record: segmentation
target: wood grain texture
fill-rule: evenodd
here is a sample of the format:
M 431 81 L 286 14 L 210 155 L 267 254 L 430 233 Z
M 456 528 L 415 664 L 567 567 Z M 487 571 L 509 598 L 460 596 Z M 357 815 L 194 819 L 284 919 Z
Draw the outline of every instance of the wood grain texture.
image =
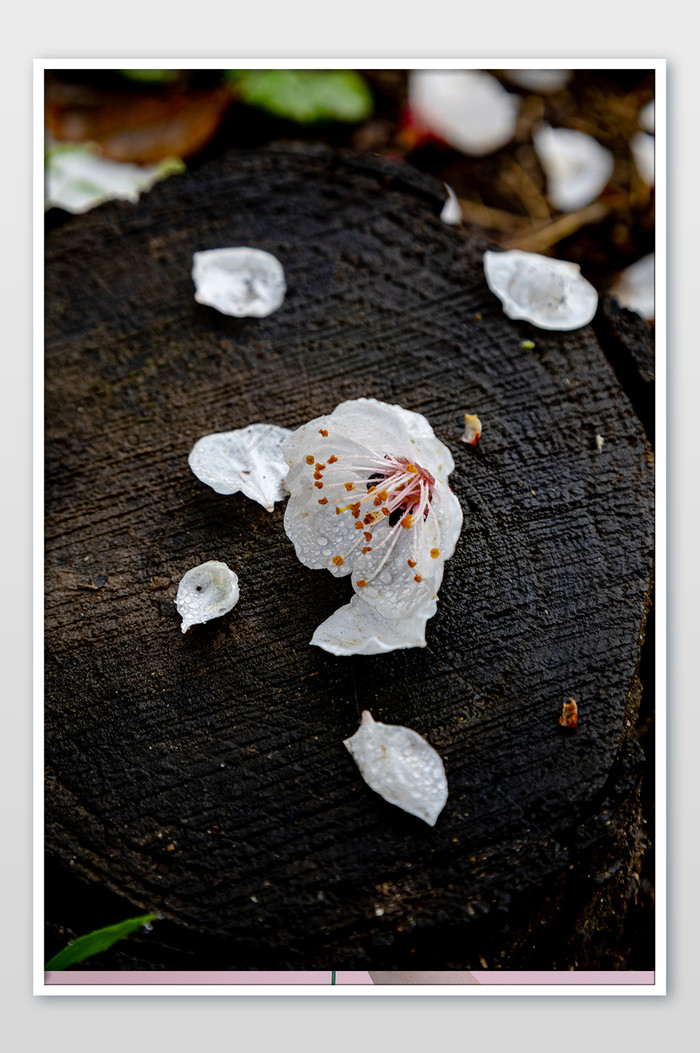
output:
M 646 435 L 591 329 L 553 334 L 507 320 L 483 281 L 480 244 L 440 221 L 442 186 L 404 166 L 312 148 L 240 153 L 157 186 L 139 205 L 107 205 L 48 234 L 46 254 L 46 845 L 52 858 L 190 932 L 226 943 L 230 968 L 479 968 L 483 955 L 508 967 L 538 967 L 537 939 L 547 941 L 547 968 L 598 967 L 611 927 L 622 923 L 644 843 L 638 802 L 644 760 L 633 733 L 640 699 L 637 667 L 652 578 L 653 466 Z M 270 513 L 239 495 L 217 496 L 188 472 L 187 454 L 199 436 L 264 420 L 292 427 L 357 396 L 371 396 L 424 413 L 456 458 L 451 483 L 466 512 L 462 537 L 446 568 L 437 616 L 428 623 L 427 647 L 373 657 L 335 658 L 307 644 L 315 626 L 348 598 L 349 583 L 300 565 L 282 527 L 283 506 Z M 442 754 L 449 780 L 450 799 L 435 829 L 385 803 L 365 786 L 341 741 L 355 731 L 364 707 L 378 720 L 412 726 Z M 192 252 L 239 243 L 272 251 L 285 266 L 289 291 L 283 307 L 268 319 L 235 320 L 193 302 Z M 241 601 L 229 615 L 181 635 L 173 600 L 182 573 L 208 558 L 225 560 L 240 576 Z M 476 449 L 460 443 L 464 412 L 477 412 L 485 429 Z M 579 702 L 579 729 L 567 735 L 557 721 L 569 695 Z

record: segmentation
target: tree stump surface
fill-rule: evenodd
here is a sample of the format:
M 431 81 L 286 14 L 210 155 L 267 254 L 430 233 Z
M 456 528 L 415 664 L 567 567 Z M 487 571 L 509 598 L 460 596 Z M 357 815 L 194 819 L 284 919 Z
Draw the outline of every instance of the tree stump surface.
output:
M 53 865 L 162 915 L 142 956 L 147 968 L 316 969 L 625 967 L 622 933 L 645 845 L 639 794 L 645 759 L 635 736 L 640 697 L 638 665 L 652 583 L 653 463 L 644 429 L 590 326 L 571 333 L 546 332 L 507 319 L 482 278 L 482 243 L 439 220 L 445 189 L 408 166 L 316 148 L 240 152 L 160 184 L 137 204 L 111 203 L 48 232 L 46 251 L 46 848 Z M 314 628 L 349 597 L 350 584 L 299 564 L 283 528 L 283 502 L 270 513 L 241 495 L 219 496 L 192 476 L 186 458 L 199 436 L 262 421 L 293 427 L 362 395 L 423 412 L 456 459 L 450 482 L 465 511 L 464 529 L 446 572 L 425 647 L 370 657 L 336 658 L 308 644 Z M 366 786 L 342 741 L 356 731 L 363 708 L 382 722 L 407 725 L 428 739 L 444 760 L 449 786 L 448 803 L 434 828 L 386 803 Z M 266 319 L 232 319 L 194 302 L 190 269 L 194 250 L 248 244 L 272 252 L 284 265 L 289 290 L 282 308 Z M 225 560 L 239 575 L 241 600 L 230 614 L 182 634 L 173 598 L 184 571 L 210 558 Z M 479 414 L 484 434 L 474 449 L 460 442 L 465 411 Z M 567 733 L 557 721 L 569 696 L 578 700 L 579 727 Z M 178 958 L 178 934 L 196 951 Z

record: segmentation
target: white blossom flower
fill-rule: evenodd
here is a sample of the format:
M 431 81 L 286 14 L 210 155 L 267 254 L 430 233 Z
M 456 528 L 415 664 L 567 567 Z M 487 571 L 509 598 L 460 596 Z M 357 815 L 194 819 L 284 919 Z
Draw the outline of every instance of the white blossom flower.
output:
M 259 503 L 269 511 L 273 510 L 274 503 L 285 498 L 284 481 L 287 471 L 287 465 L 282 452 L 284 443 L 292 433 L 289 429 L 276 425 L 255 423 L 243 428 L 227 432 L 214 433 L 201 437 L 190 452 L 188 463 L 196 477 L 220 494 L 228 495 L 241 491 L 247 497 Z
M 434 614 L 445 561 L 452 554 L 462 526 L 462 510 L 446 481 L 455 464 L 448 449 L 438 440 L 425 417 L 397 406 L 363 398 L 342 403 L 330 415 L 319 417 L 294 432 L 283 448 L 290 469 L 285 484 L 290 496 L 283 523 L 301 561 L 312 569 L 327 569 L 336 576 L 350 575 L 356 596 L 318 628 L 311 642 L 335 654 L 373 654 L 401 647 L 425 646 L 425 621 Z

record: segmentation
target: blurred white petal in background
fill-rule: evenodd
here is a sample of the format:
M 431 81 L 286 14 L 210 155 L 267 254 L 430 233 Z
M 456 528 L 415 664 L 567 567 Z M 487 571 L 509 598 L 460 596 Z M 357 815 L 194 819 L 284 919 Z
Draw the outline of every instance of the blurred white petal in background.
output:
M 580 131 L 563 128 L 554 129 L 544 123 L 533 133 L 534 147 L 547 179 L 547 196 L 554 207 L 562 211 L 574 211 L 584 207 L 596 200 L 610 179 L 614 168 L 614 159 L 612 154 L 592 137 Z
M 463 153 L 473 156 L 481 156 L 494 152 L 514 137 L 520 101 L 504 89 L 497 79 L 490 74 L 479 70 L 410 70 L 408 100 L 410 109 L 432 132 Z

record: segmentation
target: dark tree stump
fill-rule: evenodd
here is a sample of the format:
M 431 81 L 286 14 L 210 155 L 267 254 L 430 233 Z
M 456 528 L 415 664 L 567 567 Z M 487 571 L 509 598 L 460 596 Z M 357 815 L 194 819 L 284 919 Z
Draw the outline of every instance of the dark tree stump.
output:
M 48 233 L 46 259 L 47 564 L 46 641 L 47 851 L 63 868 L 162 915 L 168 938 L 146 967 L 315 968 L 625 968 L 625 925 L 645 844 L 639 801 L 644 759 L 635 735 L 640 695 L 637 671 L 652 578 L 652 457 L 642 427 L 591 329 L 552 334 L 507 320 L 483 281 L 480 245 L 439 220 L 444 189 L 408 167 L 316 149 L 239 153 L 158 186 L 137 206 L 110 204 Z M 292 427 L 363 394 L 423 412 L 456 457 L 451 483 L 465 510 L 464 531 L 446 572 L 427 647 L 374 657 L 336 658 L 308 645 L 314 627 L 347 598 L 349 583 L 300 565 L 283 530 L 281 504 L 271 514 L 241 496 L 218 497 L 188 472 L 187 454 L 200 435 L 265 420 Z M 387 804 L 367 788 L 341 741 L 356 730 L 364 707 L 378 720 L 408 725 L 429 739 L 445 761 L 451 796 L 434 829 Z M 190 272 L 192 251 L 236 244 L 258 245 L 280 257 L 289 282 L 286 303 L 267 320 L 234 320 L 194 303 Z M 241 601 L 229 615 L 182 635 L 173 602 L 179 579 L 193 564 L 223 558 L 240 575 Z M 476 449 L 460 443 L 464 412 L 478 412 L 485 430 Z M 565 733 L 557 720 L 569 695 L 579 704 L 579 729 Z M 181 963 L 177 932 L 198 951 Z

